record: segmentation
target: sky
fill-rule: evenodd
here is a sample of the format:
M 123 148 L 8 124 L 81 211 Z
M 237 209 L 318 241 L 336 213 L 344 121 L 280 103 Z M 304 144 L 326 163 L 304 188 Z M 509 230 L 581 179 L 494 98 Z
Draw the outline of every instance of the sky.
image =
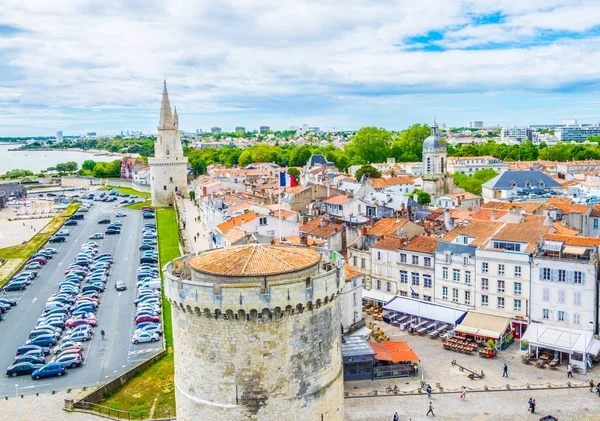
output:
M 171 103 L 177 106 L 182 130 L 191 131 L 219 126 L 228 131 L 238 125 L 251 129 L 266 125 L 278 130 L 307 124 L 327 129 L 357 129 L 368 124 L 398 130 L 415 123 L 431 123 L 433 119 L 451 126 L 464 126 L 471 120 L 483 120 L 485 124 L 515 125 L 556 123 L 572 117 L 586 123 L 600 122 L 600 1 L 512 0 L 302 0 L 286 1 L 264 0 L 110 0 L 0 0 L 0 136 L 50 135 L 60 129 L 67 135 L 94 132 L 111 135 L 127 129 L 155 133 L 158 121 L 163 78 L 167 80 Z

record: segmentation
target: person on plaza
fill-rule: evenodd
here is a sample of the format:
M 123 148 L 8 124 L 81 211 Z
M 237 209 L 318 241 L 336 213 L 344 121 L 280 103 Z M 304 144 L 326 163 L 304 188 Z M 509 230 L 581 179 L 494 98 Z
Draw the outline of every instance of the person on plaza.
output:
M 460 396 L 461 401 L 466 399 L 466 387 L 463 386 L 462 388 L 462 392 Z
M 590 387 L 590 392 L 594 392 L 593 391 L 594 384 L 593 379 L 590 379 L 589 383 Z
M 596 392 L 600 398 L 600 382 L 599 382 L 596 387 Z
M 428 398 L 431 398 L 432 389 L 430 384 L 427 384 L 426 390 L 428 395 Z
M 399 416 L 397 412 L 396 411 L 393 417 L 393 421 L 399 421 Z
M 532 399 L 531 406 L 531 413 L 533 414 L 535 413 L 536 401 L 535 399 Z
M 567 367 L 567 372 L 568 378 L 572 378 L 573 376 L 572 372 L 573 370 L 573 366 L 569 363 Z
M 418 364 L 416 363 L 414 364 L 415 376 L 418 375 Z
M 102 340 L 106 339 L 105 338 L 105 331 L 103 330 L 101 330 L 100 335 L 101 333 Z
M 427 413 L 426 412 L 426 416 L 430 416 L 429 415 L 430 412 L 435 418 L 435 415 L 433 411 L 433 406 L 431 400 L 429 403 L 429 407 L 428 407 L 429 409 Z
M 503 375 L 501 376 L 505 377 L 508 377 L 508 368 L 506 363 L 505 362 L 503 370 Z
M 530 398 L 528 401 L 529 409 L 527 410 L 531 411 L 532 406 L 533 398 Z

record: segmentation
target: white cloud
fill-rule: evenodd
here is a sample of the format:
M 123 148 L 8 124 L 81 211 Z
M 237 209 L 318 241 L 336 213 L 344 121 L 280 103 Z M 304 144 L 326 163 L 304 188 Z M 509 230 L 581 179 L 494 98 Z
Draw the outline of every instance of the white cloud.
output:
M 42 108 L 60 110 L 61 117 L 43 117 L 41 121 L 49 122 L 75 115 L 68 110 L 114 110 L 118 119 L 118 110 L 133 108 L 143 114 L 155 111 L 161 80 L 166 76 L 179 108 L 195 114 L 257 111 L 276 114 L 280 110 L 267 108 L 270 101 L 289 102 L 325 96 L 334 103 L 348 95 L 367 98 L 373 95 L 415 93 L 426 95 L 434 91 L 479 92 L 529 88 L 549 91 L 565 85 L 597 80 L 599 38 L 565 39 L 546 45 L 535 45 L 534 39 L 538 30 L 588 30 L 595 27 L 600 5 L 594 1 L 569 2 L 549 0 L 466 0 L 453 2 L 434 0 L 416 2 L 412 0 L 369 2 L 347 0 L 278 2 L 268 0 L 234 1 L 163 1 L 123 0 L 107 3 L 103 1 L 29 1 L 5 0 L 0 3 L 0 24 L 20 28 L 25 31 L 0 38 L 0 60 L 9 72 L 0 67 L 0 114 L 7 116 L 7 106 L 19 108 L 19 116 L 36 117 Z M 442 52 L 409 51 L 409 37 L 424 36 L 432 30 L 445 34 L 438 44 L 450 50 Z M 496 43 L 518 44 L 528 39 L 528 46 L 487 51 L 462 49 Z M 473 23 L 474 16 L 495 13 L 507 16 L 501 23 L 484 25 Z

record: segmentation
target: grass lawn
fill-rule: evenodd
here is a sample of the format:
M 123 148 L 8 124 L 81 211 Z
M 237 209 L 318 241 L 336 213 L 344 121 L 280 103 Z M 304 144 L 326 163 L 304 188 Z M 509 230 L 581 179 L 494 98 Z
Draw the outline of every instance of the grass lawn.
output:
M 8 278 L 12 277 L 16 270 L 50 238 L 63 224 L 66 220 L 66 218 L 76 212 L 80 205 L 79 203 L 70 203 L 62 213 L 55 217 L 38 233 L 31 238 L 27 243 L 6 248 L 0 249 L 0 259 L 6 259 L 10 261 L 10 265 L 4 268 L 8 270 L 0 270 L 0 286 L 3 285 Z
M 132 188 L 121 187 L 117 187 L 108 185 L 101 188 L 100 190 L 116 190 L 120 193 L 125 194 L 136 195 L 139 197 L 145 198 L 149 198 L 152 194 L 136 190 Z
M 141 210 L 142 207 L 147 206 L 152 206 L 152 201 L 150 200 L 146 200 L 148 201 L 139 202 L 125 206 L 125 208 L 133 209 L 137 210 Z
M 133 416 L 149 410 L 154 406 L 156 411 L 171 409 L 175 409 L 173 343 L 171 313 L 170 304 L 163 295 L 163 307 L 162 312 L 164 320 L 164 334 L 167 350 L 167 354 L 154 364 L 134 377 L 105 398 L 100 404 L 112 408 L 131 412 Z M 179 243 L 179 233 L 175 208 L 158 208 L 156 211 L 158 235 L 159 258 L 161 267 L 168 262 L 180 256 Z M 159 412 L 154 415 L 158 416 L 163 415 Z

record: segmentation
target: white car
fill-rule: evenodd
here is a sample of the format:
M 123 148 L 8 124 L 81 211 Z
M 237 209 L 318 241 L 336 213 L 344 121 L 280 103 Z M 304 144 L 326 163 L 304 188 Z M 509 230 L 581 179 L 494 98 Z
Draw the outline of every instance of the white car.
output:
M 38 262 L 33 262 L 25 266 L 25 270 L 34 270 L 41 269 L 42 267 L 42 265 Z
M 139 334 L 143 332 L 151 334 L 156 333 L 157 333 L 162 336 L 163 332 L 159 325 L 147 325 L 141 328 L 137 329 L 136 328 L 134 335 L 135 335 Z
M 54 348 L 53 348 L 52 352 L 55 354 L 58 354 L 64 350 L 69 349 L 82 349 L 84 345 L 80 342 L 75 342 L 67 341 L 69 342 L 65 342 L 58 346 Z
M 61 230 L 55 235 L 62 236 L 69 236 L 70 233 L 69 230 L 63 229 L 65 230 Z
M 96 239 L 102 239 L 104 238 L 104 234 L 100 233 L 95 233 L 87 237 L 91 240 Z
M 127 215 L 126 213 L 122 212 L 117 212 L 116 214 L 115 212 L 115 217 L 126 217 Z
M 137 344 L 147 342 L 154 342 L 159 340 L 159 334 L 156 332 L 153 333 L 141 331 L 136 331 L 133 336 L 132 338 L 132 342 L 133 344 Z

